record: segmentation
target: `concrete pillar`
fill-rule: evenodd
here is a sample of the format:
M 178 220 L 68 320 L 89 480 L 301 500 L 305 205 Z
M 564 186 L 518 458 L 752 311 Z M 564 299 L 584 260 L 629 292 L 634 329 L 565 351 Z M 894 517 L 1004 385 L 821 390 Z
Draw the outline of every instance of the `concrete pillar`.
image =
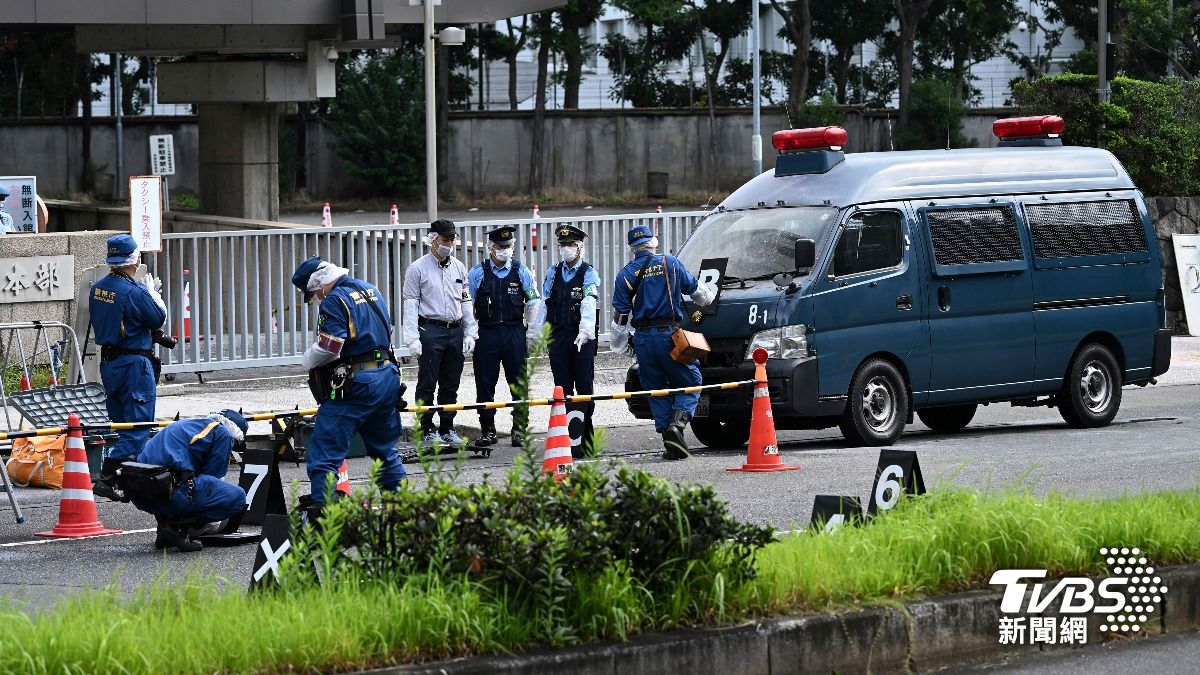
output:
M 225 216 L 274 221 L 279 219 L 278 140 L 278 104 L 272 103 L 198 103 L 199 136 L 200 208 L 205 213 Z

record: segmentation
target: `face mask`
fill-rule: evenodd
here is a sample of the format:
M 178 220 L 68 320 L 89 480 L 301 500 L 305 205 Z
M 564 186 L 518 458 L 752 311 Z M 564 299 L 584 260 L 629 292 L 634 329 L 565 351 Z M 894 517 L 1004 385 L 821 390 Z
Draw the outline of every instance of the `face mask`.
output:
M 444 244 L 438 244 L 435 249 L 438 256 L 442 258 L 448 258 L 453 253 L 454 249 L 452 246 L 442 245 Z
M 561 260 L 568 263 L 573 262 L 578 256 L 578 249 L 573 246 L 560 246 L 559 251 Z
M 508 248 L 500 248 L 493 251 L 493 255 L 495 259 L 501 262 L 506 262 L 512 258 L 512 249 Z

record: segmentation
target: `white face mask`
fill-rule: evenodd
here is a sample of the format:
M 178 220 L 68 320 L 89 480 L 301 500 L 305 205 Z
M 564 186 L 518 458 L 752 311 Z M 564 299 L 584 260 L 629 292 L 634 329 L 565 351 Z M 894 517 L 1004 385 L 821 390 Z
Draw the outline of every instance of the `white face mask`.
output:
M 560 246 L 559 251 L 561 260 L 568 263 L 574 262 L 574 261 L 578 256 L 578 248 L 574 246 Z
M 453 254 L 454 248 L 451 246 L 441 244 L 437 244 L 435 248 L 437 255 L 442 258 L 447 258 Z
M 502 263 L 510 260 L 512 256 L 512 248 L 495 248 L 492 254 L 496 260 Z

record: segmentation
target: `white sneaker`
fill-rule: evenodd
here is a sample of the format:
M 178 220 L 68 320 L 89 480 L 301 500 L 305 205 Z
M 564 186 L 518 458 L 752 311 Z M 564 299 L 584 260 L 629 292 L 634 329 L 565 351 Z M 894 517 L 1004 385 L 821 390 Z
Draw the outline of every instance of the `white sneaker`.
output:
M 413 438 L 413 443 L 427 449 L 431 449 L 436 445 L 442 443 L 442 437 L 435 431 L 417 432 Z
M 463 445 L 463 440 L 453 429 L 440 435 L 441 442 L 444 447 L 458 448 Z

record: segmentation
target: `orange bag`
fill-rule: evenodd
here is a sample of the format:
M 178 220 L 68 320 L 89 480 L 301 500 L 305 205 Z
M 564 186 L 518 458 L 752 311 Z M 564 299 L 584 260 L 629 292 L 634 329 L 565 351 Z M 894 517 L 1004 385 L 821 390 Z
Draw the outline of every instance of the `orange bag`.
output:
M 55 489 L 62 489 L 64 470 L 66 435 L 15 439 L 13 446 L 11 456 L 6 465 L 7 471 L 15 484 L 25 487 L 41 487 Z

